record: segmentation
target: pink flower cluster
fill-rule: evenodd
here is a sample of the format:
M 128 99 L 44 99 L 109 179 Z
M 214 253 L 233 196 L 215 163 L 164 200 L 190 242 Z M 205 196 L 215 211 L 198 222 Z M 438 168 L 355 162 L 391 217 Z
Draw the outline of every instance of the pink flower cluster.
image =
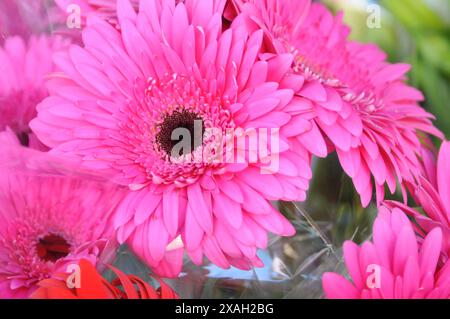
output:
M 428 162 L 428 172 L 434 176 L 430 180 L 425 179 L 426 174 L 420 177 L 420 182 L 410 188 L 417 203 L 421 205 L 425 213 L 424 215 L 402 203 L 387 201 L 380 206 L 378 216 L 373 227 L 373 242 L 366 242 L 360 247 L 349 241 L 344 244 L 345 263 L 353 283 L 336 273 L 326 273 L 323 277 L 323 285 L 325 293 L 329 298 L 347 298 L 420 299 L 424 298 L 437 299 L 450 299 L 450 264 L 449 260 L 450 234 L 450 211 L 449 207 L 450 173 L 448 158 L 450 158 L 450 142 L 443 142 L 437 163 L 437 169 L 432 167 L 432 162 Z M 409 220 L 407 215 L 413 219 L 414 223 Z
M 435 173 L 428 142 L 429 136 L 444 137 L 432 124 L 433 116 L 419 106 L 423 94 L 405 83 L 409 65 L 387 63 L 385 54 L 374 46 L 350 41 L 341 15 L 333 16 L 324 6 L 307 0 L 56 0 L 51 9 L 61 8 L 58 24 L 64 24 L 68 5 L 78 5 L 83 39 L 53 34 L 35 34 L 10 26 L 4 40 L 0 49 L 0 131 L 0 140 L 7 144 L 0 158 L 24 157 L 24 167 L 7 167 L 0 172 L 0 296 L 27 296 L 41 279 L 48 278 L 71 260 L 90 257 L 96 265 L 111 243 L 125 244 L 158 274 L 175 278 L 181 271 L 184 254 L 199 266 L 207 259 L 222 268 L 248 269 L 264 266 L 256 252 L 267 247 L 269 233 L 291 237 L 296 231 L 287 218 L 273 207 L 271 201 L 305 201 L 312 176 L 312 156 L 325 157 L 336 151 L 344 171 L 351 177 L 365 207 L 375 198 L 381 212 L 374 226 L 374 242 L 359 248 L 350 242 L 343 247 L 353 285 L 337 274 L 324 275 L 324 290 L 329 297 L 407 297 L 449 297 L 449 274 L 450 232 L 448 145 L 444 143 L 437 167 L 444 173 Z M 398 182 L 406 198 L 408 188 L 427 213 L 426 217 L 401 204 L 383 201 L 385 186 L 394 193 Z M 58 177 L 37 173 L 35 157 L 58 161 Z M 381 286 L 368 291 L 364 266 L 379 265 Z M 176 152 L 179 131 L 198 137 Z M 221 134 L 230 130 L 243 132 L 244 143 L 235 142 L 241 137 Z M 67 174 L 74 166 L 79 173 L 75 180 Z M 105 186 L 84 171 L 109 181 Z M 202 161 L 189 161 L 202 150 Z M 19 9 L 8 2 L 11 15 Z M 402 211 L 418 222 L 412 225 Z M 20 149 L 19 142 L 36 150 Z M 231 161 L 216 160 L 231 154 Z M 266 166 L 275 159 L 277 166 Z

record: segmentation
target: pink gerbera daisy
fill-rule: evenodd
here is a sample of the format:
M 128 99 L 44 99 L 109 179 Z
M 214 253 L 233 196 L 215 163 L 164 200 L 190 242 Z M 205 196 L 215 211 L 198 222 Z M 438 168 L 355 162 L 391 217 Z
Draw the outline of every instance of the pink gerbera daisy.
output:
M 352 179 L 365 207 L 369 204 L 373 195 L 372 175 L 375 182 L 378 201 L 384 198 L 384 185 L 386 182 L 391 192 L 396 190 L 396 181 L 412 181 L 420 166 L 418 155 L 421 148 L 420 131 L 442 137 L 441 133 L 432 126 L 431 120 L 433 116 L 424 111 L 417 103 L 423 99 L 422 93 L 404 83 L 405 75 L 409 69 L 409 65 L 399 64 L 392 65 L 386 62 L 386 55 L 373 45 L 365 45 L 347 40 L 350 29 L 342 23 L 342 13 L 335 17 L 321 4 L 311 4 L 311 0 L 231 0 L 242 13 L 250 30 L 261 28 L 266 32 L 266 50 L 273 52 L 294 54 L 293 72 L 304 77 L 305 83 L 297 93 L 305 108 L 305 113 L 314 118 L 315 122 L 323 134 L 336 150 L 340 161 L 345 171 Z M 324 157 L 327 153 L 327 145 L 315 129 L 299 138 L 316 155 Z
M 442 243 L 442 233 L 439 228 L 435 228 L 429 232 L 422 242 L 418 242 L 411 223 L 403 212 L 398 209 L 393 209 L 392 212 L 385 208 L 381 208 L 373 228 L 373 242 L 366 242 L 360 247 L 349 241 L 344 244 L 344 251 L 345 263 L 352 279 L 353 284 L 337 273 L 324 273 L 323 278 L 323 287 L 327 298 L 362 299 L 446 299 L 450 298 L 450 263 L 448 262 L 441 266 L 439 260 Z
M 43 174 L 39 171 L 8 167 L 1 169 L 0 182 L 0 298 L 25 298 L 36 288 L 39 281 L 51 277 L 54 273 L 65 271 L 69 264 L 83 258 L 88 259 L 95 265 L 103 258 L 112 258 L 116 247 L 111 217 L 123 194 L 117 190 L 117 186 L 58 175 Z M 17 155 L 20 146 L 2 144 L 2 156 L 10 150 Z M 46 165 L 51 166 L 47 158 Z M 32 153 L 26 152 L 27 157 Z
M 183 246 L 194 262 L 200 265 L 205 254 L 213 263 L 225 268 L 233 266 L 245 269 L 263 265 L 256 253 L 257 249 L 267 247 L 267 231 L 286 236 L 294 234 L 294 229 L 287 219 L 272 207 L 269 200 L 304 200 L 311 176 L 310 155 L 300 143 L 290 137 L 311 129 L 311 124 L 302 118 L 293 97 L 293 89 L 302 79 L 288 73 L 293 58 L 290 54 L 267 56 L 263 60 L 258 57 L 262 41 L 262 32 L 248 34 L 244 28 L 236 26 L 221 33 L 223 1 L 192 0 L 177 4 L 173 1 L 141 1 L 138 14 L 128 0 L 122 0 L 117 3 L 117 14 L 121 32 L 96 17 L 89 19 L 83 37 L 85 48 L 72 46 L 66 54 L 59 54 L 55 60 L 64 72 L 49 83 L 52 93 L 38 108 L 38 118 L 32 122 L 32 127 L 42 141 L 51 147 L 54 154 L 79 158 L 84 166 L 103 172 L 132 191 L 120 208 L 115 221 L 120 242 L 127 242 L 141 258 L 154 267 L 158 267 L 166 254 L 171 251 L 175 267 L 163 270 L 165 275 L 176 275 L 181 265 L 181 255 L 170 249 Z M 215 161 L 215 147 L 224 143 L 226 138 L 206 134 L 212 127 L 221 131 L 234 128 L 251 129 L 273 129 L 279 133 L 279 150 L 270 148 L 270 154 L 279 157 L 279 168 L 267 174 L 260 174 L 265 161 L 229 163 Z M 200 120 L 200 142 L 193 140 L 192 150 L 174 155 L 171 136 L 176 129 L 195 130 L 195 122 Z M 197 162 L 182 161 L 209 149 L 214 150 Z M 249 146 L 236 146 L 233 142 L 232 150 L 237 152 L 238 147 L 247 155 L 253 151 Z M 260 133 L 265 147 L 274 144 L 271 138 Z
M 54 52 L 67 46 L 67 42 L 59 37 L 48 37 L 43 35 L 41 36 L 31 36 L 29 40 L 25 41 L 20 36 L 15 36 L 7 38 L 3 47 L 0 47 L 0 131 L 4 130 L 6 127 L 10 127 L 21 139 L 22 143 L 35 148 L 40 148 L 44 145 L 40 144 L 31 132 L 28 126 L 29 122 L 36 116 L 36 105 L 44 99 L 48 94 L 47 90 L 44 83 L 45 76 L 56 70 L 51 56 Z
M 424 236 L 437 226 L 442 230 L 443 236 L 443 251 L 447 258 L 450 256 L 450 163 L 450 142 L 444 142 L 441 147 L 436 167 L 434 161 L 425 162 L 425 170 L 429 174 L 425 174 L 418 179 L 418 182 L 410 185 L 410 189 L 416 202 L 424 210 L 425 215 L 401 203 L 390 201 L 384 203 L 389 207 L 398 207 L 403 210 L 409 215 L 414 218 L 418 225 L 416 232 Z

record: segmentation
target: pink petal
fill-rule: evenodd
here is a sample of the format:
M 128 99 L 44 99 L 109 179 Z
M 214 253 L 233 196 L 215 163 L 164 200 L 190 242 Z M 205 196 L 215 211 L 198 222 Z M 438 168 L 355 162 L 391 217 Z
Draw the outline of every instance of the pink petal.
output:
M 327 298 L 332 299 L 359 299 L 360 297 L 357 289 L 343 277 L 341 275 L 334 273 L 324 273 L 322 279 L 323 289 Z
M 438 172 L 437 176 L 438 184 L 439 194 L 446 209 L 448 215 L 450 216 L 450 142 L 444 142 L 441 147 L 438 160 Z
M 315 101 L 322 102 L 326 102 L 327 100 L 327 92 L 323 85 L 316 81 L 312 81 L 305 84 L 299 94 L 304 97 Z
M 203 194 L 200 186 L 197 182 L 187 188 L 188 200 L 188 204 L 196 218 L 197 221 L 204 231 L 208 234 L 212 234 L 213 228 L 212 217 L 212 213 L 207 204 Z
M 170 236 L 173 237 L 177 234 L 178 228 L 179 206 L 179 192 L 175 190 L 168 190 L 163 193 L 163 215 L 164 223 L 168 231 Z
M 421 276 L 422 280 L 429 273 L 434 273 L 436 269 L 437 263 L 438 263 L 441 251 L 442 237 L 442 232 L 440 228 L 435 228 L 427 235 L 421 247 L 419 257 Z
M 231 226 L 237 229 L 241 228 L 242 222 L 242 210 L 240 205 L 227 197 L 221 194 L 217 193 L 218 194 L 213 194 L 213 201 L 214 213 L 219 219 L 223 221 L 227 221 Z

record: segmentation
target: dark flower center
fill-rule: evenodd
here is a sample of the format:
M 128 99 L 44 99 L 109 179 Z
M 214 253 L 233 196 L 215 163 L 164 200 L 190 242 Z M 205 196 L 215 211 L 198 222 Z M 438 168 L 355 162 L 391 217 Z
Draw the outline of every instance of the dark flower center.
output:
M 29 146 L 29 136 L 27 132 L 23 132 L 18 134 L 18 137 L 20 141 L 21 145 L 25 146 Z
M 198 147 L 202 145 L 202 139 L 204 132 L 204 124 L 202 118 L 196 114 L 185 110 L 181 112 L 177 111 L 165 117 L 163 122 L 160 127 L 160 130 L 156 137 L 156 139 L 163 151 L 170 156 L 177 156 L 175 157 L 186 155 L 190 153 Z M 183 145 L 187 147 L 179 147 Z M 173 148 L 178 145 L 176 149 Z
M 63 258 L 70 253 L 71 245 L 62 237 L 58 235 L 53 234 L 49 234 L 39 240 L 36 246 L 38 256 L 44 261 L 48 261 L 55 262 L 61 258 Z

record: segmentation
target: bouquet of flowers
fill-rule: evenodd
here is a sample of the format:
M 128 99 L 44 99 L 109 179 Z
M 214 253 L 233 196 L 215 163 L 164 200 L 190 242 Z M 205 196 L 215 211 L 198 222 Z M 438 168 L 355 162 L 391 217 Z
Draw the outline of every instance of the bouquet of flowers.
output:
M 0 5 L 0 159 L 0 298 L 158 298 L 197 297 L 195 285 L 205 288 L 210 277 L 249 282 L 245 274 L 255 273 L 259 287 L 278 276 L 279 292 L 269 284 L 272 297 L 303 297 L 301 290 L 315 289 L 315 295 L 333 298 L 450 298 L 450 144 L 433 122 L 434 116 L 421 107 L 423 93 L 407 84 L 408 64 L 390 64 L 385 53 L 376 46 L 350 40 L 350 28 L 343 23 L 343 13 L 334 15 L 322 4 L 308 0 L 4 0 Z M 378 211 L 369 239 L 361 245 L 349 240 L 343 244 L 345 267 L 340 263 L 340 253 L 301 205 L 318 190 L 311 186 L 320 170 L 321 159 L 335 157 L 359 196 L 358 208 Z M 315 263 L 318 287 L 307 287 L 303 270 Z M 299 245 L 297 241 L 313 237 L 312 228 L 321 242 L 320 247 Z M 130 265 L 139 265 L 144 274 L 129 274 Z M 297 262 L 302 254 L 309 255 L 301 264 Z M 201 297 L 213 297 L 202 289 Z M 269 274 L 258 273 L 258 269 L 268 269 Z M 108 280 L 112 270 L 117 278 Z

